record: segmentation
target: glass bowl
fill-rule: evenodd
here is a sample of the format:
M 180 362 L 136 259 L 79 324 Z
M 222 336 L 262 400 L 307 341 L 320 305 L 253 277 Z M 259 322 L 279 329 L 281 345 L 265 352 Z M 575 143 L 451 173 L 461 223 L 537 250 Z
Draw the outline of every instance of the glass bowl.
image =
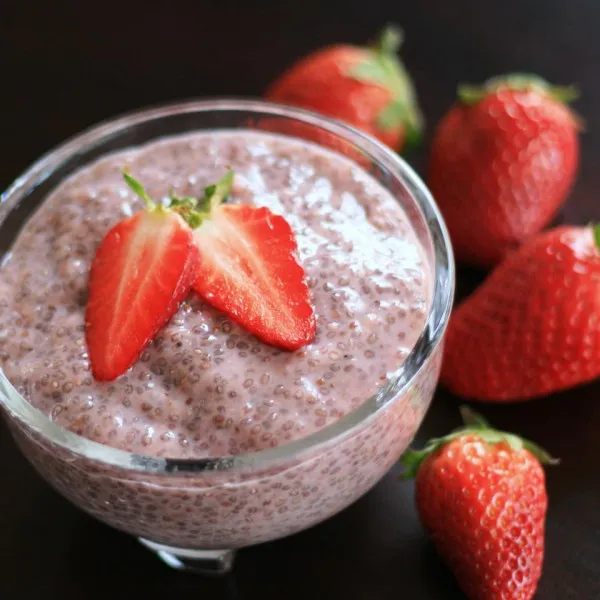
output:
M 414 348 L 384 388 L 342 419 L 302 439 L 273 448 L 247 454 L 194 460 L 159 458 L 130 453 L 90 441 L 55 424 L 21 397 L 0 370 L 0 405 L 13 436 L 26 457 L 51 485 L 83 510 L 111 526 L 135 536 L 172 567 L 194 571 L 220 573 L 231 569 L 235 549 L 286 536 L 314 525 L 347 507 L 379 481 L 411 442 L 432 399 L 439 373 L 443 336 L 451 308 L 454 289 L 454 267 L 448 235 L 436 205 L 425 185 L 403 160 L 375 140 L 347 126 L 301 110 L 248 100 L 191 101 L 133 113 L 100 125 L 76 137 L 41 158 L 2 195 L 0 203 L 0 251 L 6 254 L 23 223 L 57 185 L 77 170 L 105 154 L 167 136 L 202 130 L 262 130 L 307 139 L 350 157 L 389 190 L 405 210 L 425 250 L 434 281 L 432 301 L 425 326 Z

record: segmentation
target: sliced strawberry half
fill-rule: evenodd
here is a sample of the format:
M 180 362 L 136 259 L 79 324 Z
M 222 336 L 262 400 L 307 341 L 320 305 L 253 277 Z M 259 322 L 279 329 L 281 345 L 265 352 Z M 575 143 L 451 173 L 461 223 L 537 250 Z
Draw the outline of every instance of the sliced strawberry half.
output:
M 98 249 L 91 267 L 89 285 L 89 299 L 86 316 L 86 337 L 89 357 L 94 378 L 101 381 L 111 381 L 121 375 L 136 361 L 143 349 L 172 317 L 190 290 L 197 273 L 198 252 L 193 239 L 191 228 L 177 212 L 155 204 L 137 181 L 125 174 L 126 181 L 146 202 L 147 209 L 119 223 L 108 232 Z
M 232 191 L 233 173 L 229 172 L 217 184 L 206 189 L 204 197 L 197 204 L 197 209 L 187 213 L 186 219 L 195 229 L 193 235 L 199 251 L 199 261 L 193 289 L 208 302 L 266 343 L 287 350 L 295 350 L 309 343 L 314 339 L 316 327 L 314 313 L 304 271 L 298 260 L 296 239 L 291 227 L 283 217 L 275 214 L 265 207 L 259 208 L 246 205 L 222 204 Z M 195 202 L 193 198 L 173 198 L 172 206 L 184 208 Z

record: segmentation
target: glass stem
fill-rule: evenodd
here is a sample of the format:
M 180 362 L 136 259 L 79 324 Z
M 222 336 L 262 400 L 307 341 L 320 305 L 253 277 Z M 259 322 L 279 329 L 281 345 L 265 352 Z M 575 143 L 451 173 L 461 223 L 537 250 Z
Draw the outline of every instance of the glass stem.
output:
M 141 544 L 152 551 L 166 564 L 170 567 L 177 570 L 203 575 L 223 575 L 229 573 L 232 569 L 235 556 L 235 550 L 225 549 L 210 550 L 190 549 L 179 548 L 156 543 L 142 538 L 138 538 Z

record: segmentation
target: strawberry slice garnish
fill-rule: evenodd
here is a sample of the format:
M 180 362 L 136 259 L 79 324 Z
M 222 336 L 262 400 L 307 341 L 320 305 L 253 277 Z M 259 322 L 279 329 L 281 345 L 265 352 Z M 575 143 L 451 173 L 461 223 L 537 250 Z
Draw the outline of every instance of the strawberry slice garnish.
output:
M 201 200 L 173 197 L 171 206 L 182 211 L 194 231 L 193 236 L 199 252 L 199 260 L 193 289 L 204 299 L 264 342 L 288 350 L 295 350 L 311 342 L 315 335 L 315 319 L 304 271 L 298 260 L 296 239 L 291 227 L 283 217 L 275 214 L 265 207 L 258 208 L 247 205 L 223 204 L 231 192 L 233 184 L 233 172 L 228 172 L 217 184 L 207 188 Z
M 177 212 L 154 203 L 139 183 L 125 172 L 124 177 L 131 188 L 145 200 L 146 209 L 119 223 L 106 235 L 97 251 L 90 271 L 89 296 L 86 317 L 86 335 L 89 357 L 94 378 L 101 381 L 111 381 L 121 375 L 136 361 L 143 349 L 172 317 L 190 290 L 197 272 L 198 252 L 194 242 L 191 228 Z

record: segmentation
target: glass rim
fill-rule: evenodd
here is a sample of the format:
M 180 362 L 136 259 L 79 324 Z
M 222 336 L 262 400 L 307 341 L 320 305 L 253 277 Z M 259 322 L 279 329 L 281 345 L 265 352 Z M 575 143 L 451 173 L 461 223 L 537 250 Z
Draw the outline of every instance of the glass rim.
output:
M 341 419 L 305 437 L 275 447 L 238 455 L 182 459 L 145 455 L 115 448 L 87 439 L 51 421 L 47 416 L 27 402 L 10 383 L 0 367 L 0 400 L 7 409 L 43 438 L 84 458 L 128 470 L 170 474 L 192 472 L 238 470 L 274 465 L 282 461 L 293 459 L 306 451 L 345 437 L 376 416 L 409 388 L 439 343 L 447 325 L 454 297 L 454 261 L 449 236 L 441 214 L 428 188 L 412 168 L 397 154 L 374 138 L 348 125 L 306 110 L 257 100 L 232 98 L 228 99 L 205 99 L 166 104 L 129 112 L 97 124 L 70 138 L 45 154 L 22 173 L 0 197 L 0 229 L 11 210 L 17 206 L 26 194 L 40 184 L 64 163 L 83 150 L 101 144 L 126 128 L 180 114 L 200 112 L 245 112 L 263 116 L 292 119 L 324 130 L 356 146 L 373 161 L 398 177 L 416 202 L 424 219 L 433 249 L 434 267 L 434 287 L 426 322 L 417 341 L 402 364 L 396 369 L 383 388 Z M 231 127 L 214 128 L 227 131 Z

